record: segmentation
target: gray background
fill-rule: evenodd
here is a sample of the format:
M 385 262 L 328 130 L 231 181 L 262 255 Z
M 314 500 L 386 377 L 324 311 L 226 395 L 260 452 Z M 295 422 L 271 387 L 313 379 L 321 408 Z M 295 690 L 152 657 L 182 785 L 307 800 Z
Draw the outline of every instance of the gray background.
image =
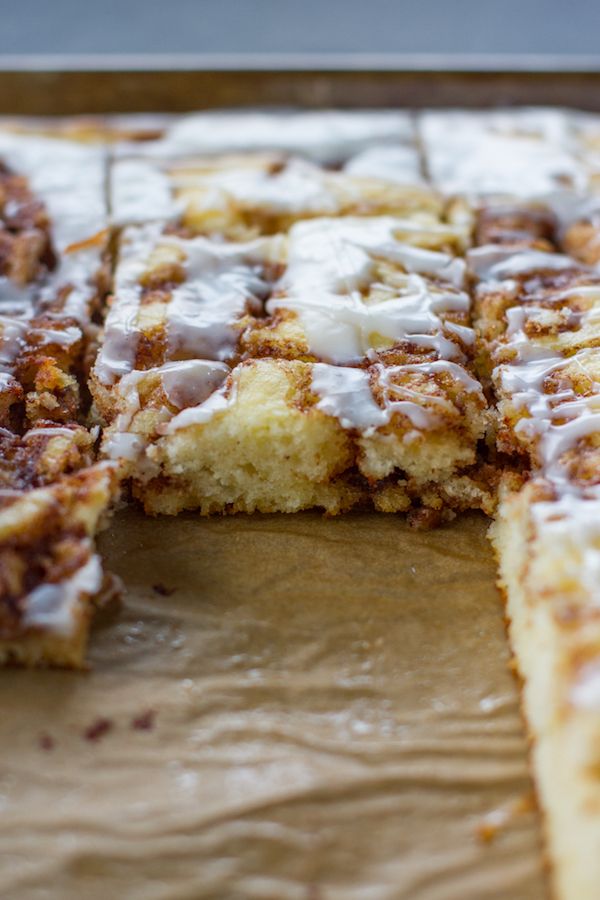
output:
M 102 53 L 241 52 L 264 53 L 311 52 L 514 53 L 600 54 L 600 0 L 549 0 L 401 0 L 261 0 L 1 0 L 0 54 L 46 53 Z

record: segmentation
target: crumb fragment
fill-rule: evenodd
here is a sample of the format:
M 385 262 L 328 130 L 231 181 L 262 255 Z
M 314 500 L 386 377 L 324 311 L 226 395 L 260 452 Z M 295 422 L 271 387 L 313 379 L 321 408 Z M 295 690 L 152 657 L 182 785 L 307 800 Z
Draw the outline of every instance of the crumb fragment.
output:
M 135 730 L 144 731 L 151 731 L 154 727 L 156 714 L 154 710 L 148 709 L 138 716 L 133 718 L 131 722 L 131 728 Z
M 90 742 L 95 742 L 99 740 L 113 729 L 113 723 L 111 719 L 103 717 L 99 717 L 83 732 L 83 737 Z
M 428 530 L 438 526 L 443 522 L 442 511 L 431 508 L 422 507 L 412 510 L 408 513 L 407 520 L 410 527 L 416 530 Z
M 155 593 L 161 596 L 167 597 L 172 595 L 176 589 L 168 587 L 160 582 L 153 585 L 152 588 Z
M 477 839 L 483 843 L 491 843 L 497 836 L 500 831 L 504 830 L 513 824 L 517 818 L 534 810 L 536 805 L 533 793 L 529 792 L 523 795 L 487 812 L 479 821 L 475 830 Z
M 42 733 L 39 737 L 39 741 L 38 741 L 40 749 L 46 751 L 50 751 L 54 749 L 55 745 L 55 741 L 53 737 L 47 733 Z

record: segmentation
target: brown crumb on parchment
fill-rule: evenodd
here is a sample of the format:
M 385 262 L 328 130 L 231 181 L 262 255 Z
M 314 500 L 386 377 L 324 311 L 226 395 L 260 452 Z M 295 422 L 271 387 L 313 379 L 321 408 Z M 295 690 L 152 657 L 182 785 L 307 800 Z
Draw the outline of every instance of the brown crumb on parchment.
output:
M 157 583 L 152 586 L 153 591 L 159 595 L 166 597 L 171 596 L 175 592 L 176 588 L 170 588 L 162 583 Z
M 409 511 L 407 515 L 407 520 L 410 527 L 416 530 L 427 530 L 435 528 L 442 524 L 443 520 L 441 511 L 425 507 L 421 507 Z
M 311 884 L 307 886 L 306 900 L 323 900 L 323 894 L 320 888 L 317 884 Z
M 536 802 L 533 793 L 529 792 L 518 798 L 491 810 L 480 818 L 475 829 L 476 839 L 483 843 L 491 843 L 500 832 L 508 828 L 520 817 L 535 810 Z
M 156 714 L 154 710 L 150 709 L 135 717 L 131 720 L 131 728 L 140 731 L 151 731 L 154 727 Z
M 50 735 L 46 733 L 42 733 L 39 737 L 38 741 L 40 749 L 45 751 L 49 751 L 53 750 L 55 746 L 55 742 L 54 738 Z
M 111 719 L 103 717 L 99 717 L 83 732 L 83 737 L 90 742 L 96 742 L 106 735 L 113 727 L 113 723 Z

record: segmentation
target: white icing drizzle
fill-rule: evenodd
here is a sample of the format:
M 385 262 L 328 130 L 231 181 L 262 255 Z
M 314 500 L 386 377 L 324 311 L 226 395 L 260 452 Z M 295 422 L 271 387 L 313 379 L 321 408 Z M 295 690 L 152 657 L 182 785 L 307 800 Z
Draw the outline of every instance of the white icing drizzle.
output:
M 421 162 L 418 155 L 415 151 L 414 147 L 405 145 L 377 145 L 364 150 L 348 160 L 344 167 L 344 172 L 355 177 L 378 179 L 400 184 L 416 186 L 424 184 L 424 180 L 421 172 Z
M 65 348 L 72 346 L 81 339 L 81 330 L 75 326 L 66 326 L 60 329 L 31 327 L 30 332 L 36 338 L 36 343 L 45 344 L 54 344 Z
M 592 662 L 583 667 L 579 673 L 569 692 L 569 698 L 574 707 L 596 713 L 600 713 L 600 663 Z M 595 571 L 596 578 L 600 580 L 600 554 L 596 554 L 592 567 Z M 600 538 L 600 530 L 595 522 L 591 520 L 588 524 Z M 600 510 L 600 506 L 593 511 L 596 518 Z M 588 567 L 584 565 L 584 572 L 588 571 Z M 575 518 L 580 521 L 580 516 Z M 561 538 L 565 536 L 561 534 Z
M 47 426 L 43 427 L 33 427 L 23 434 L 23 440 L 28 440 L 32 438 L 41 436 L 50 438 L 63 436 L 71 438 L 76 434 L 78 429 L 76 428 L 64 426 Z
M 411 388 L 410 383 L 397 384 L 393 378 L 413 373 L 430 376 L 440 372 L 446 372 L 459 383 L 464 391 L 478 394 L 483 399 L 481 385 L 460 366 L 445 359 L 432 362 L 395 366 L 376 365 L 367 370 L 318 363 L 313 365 L 312 389 L 320 398 L 315 408 L 338 419 L 343 428 L 359 430 L 364 436 L 368 436 L 381 427 L 388 425 L 396 414 L 405 415 L 416 429 L 423 430 L 434 428 L 443 421 L 443 414 L 451 410 L 451 402 L 445 398 L 430 393 L 424 394 Z M 383 407 L 377 403 L 373 390 L 374 385 L 379 388 L 378 394 L 382 399 Z
M 538 199 L 554 196 L 564 190 L 583 189 L 587 183 L 587 172 L 577 158 L 575 141 L 568 117 L 557 110 L 523 110 L 474 113 L 458 111 L 421 113 L 419 123 L 432 182 L 444 193 L 453 194 L 523 197 Z
M 311 351 L 323 359 L 335 363 L 346 363 L 359 360 L 372 349 L 373 334 L 382 335 L 394 342 L 408 338 L 414 343 L 433 349 L 443 358 L 465 360 L 460 345 L 444 336 L 440 313 L 469 311 L 469 296 L 458 288 L 464 278 L 464 262 L 444 253 L 428 250 L 400 242 L 396 233 L 412 234 L 418 240 L 419 226 L 391 217 L 378 217 L 370 219 L 322 219 L 298 223 L 291 228 L 289 235 L 288 266 L 275 295 L 267 302 L 267 312 L 273 313 L 280 309 L 293 310 L 300 319 Z M 373 284 L 376 263 L 390 262 L 406 270 L 405 285 L 395 298 L 365 303 L 361 292 Z M 461 325 L 446 329 L 468 344 L 473 340 L 472 330 Z M 446 280 L 446 284 L 433 283 L 422 276 L 433 276 Z M 435 231 L 423 228 L 424 233 Z
M 208 154 L 271 150 L 301 155 L 322 163 L 336 163 L 341 162 L 373 145 L 387 144 L 391 145 L 404 144 L 414 148 L 415 138 L 413 120 L 409 113 L 394 111 L 353 111 L 349 113 L 337 111 L 319 111 L 306 113 L 248 112 L 198 113 L 178 118 L 169 125 L 160 139 L 141 143 L 120 145 L 118 153 L 164 158 L 195 153 Z
M 262 302 L 270 292 L 270 285 L 262 278 L 261 267 L 270 260 L 274 261 L 283 254 L 283 242 L 279 238 L 255 240 L 246 244 L 220 244 L 201 238 L 184 241 L 175 238 L 164 241 L 166 245 L 174 245 L 185 251 L 186 282 L 174 288 L 167 311 L 167 334 L 169 355 L 186 354 L 201 358 L 227 359 L 235 349 L 239 334 L 233 325 L 247 312 L 258 313 L 262 312 Z
M 56 321 L 58 327 L 66 317 L 75 319 L 84 331 L 89 327 L 90 304 L 96 293 L 95 277 L 106 242 L 107 212 L 105 199 L 106 151 L 100 147 L 62 139 L 0 131 L 0 159 L 15 173 L 25 177 L 34 198 L 44 203 L 50 220 L 50 234 L 57 261 L 54 271 L 47 273 L 42 280 L 23 287 L 16 286 L 6 277 L 0 278 L 0 313 L 7 313 L 0 316 L 0 368 L 5 374 L 11 371 L 20 351 L 25 345 L 29 321 L 41 312 Z M 37 328 L 31 333 L 37 344 L 58 344 L 65 347 L 71 346 L 81 338 L 81 328 L 67 325 L 54 328 Z M 58 312 L 50 310 L 49 306 L 68 283 L 70 289 Z
M 7 391 L 15 387 L 16 383 L 12 376 L 9 372 L 0 371 L 0 392 Z
M 467 256 L 467 263 L 469 268 L 476 277 L 487 282 L 496 282 L 515 277 L 546 270 L 554 270 L 558 271 L 573 268 L 583 268 L 571 258 L 565 255 L 535 250 L 516 251 L 510 247 L 491 245 L 485 245 L 468 251 Z
M 170 362 L 152 369 L 133 371 L 122 378 L 115 389 L 120 412 L 103 448 L 104 453 L 112 460 L 125 459 L 132 461 L 140 460 L 147 444 L 147 437 L 129 431 L 134 417 L 141 407 L 139 393 L 140 383 L 158 376 L 167 400 L 178 409 L 187 411 L 188 406 L 194 411 L 203 407 L 210 401 L 229 374 L 230 368 L 223 363 L 210 360 L 194 359 Z M 163 432 L 166 423 L 180 420 L 181 413 L 171 414 L 164 405 L 156 414 Z
M 27 329 L 27 324 L 25 320 L 0 315 L 0 370 L 5 374 L 10 374 L 14 365 L 16 359 L 23 345 L 23 341 L 25 337 Z
M 210 396 L 222 383 L 230 372 L 229 367 L 222 363 L 201 359 L 168 363 L 160 368 L 162 385 L 168 400 L 180 410 L 186 408 L 199 405 L 205 402 Z
M 99 556 L 93 554 L 71 577 L 61 582 L 41 584 L 29 593 L 22 601 L 22 623 L 25 628 L 45 629 L 67 637 L 74 633 L 77 626 L 77 612 L 83 599 L 95 595 L 102 587 L 102 569 Z
M 236 396 L 235 386 L 236 382 L 236 369 L 232 374 L 232 388 L 226 391 L 223 386 L 217 390 L 201 404 L 183 410 L 170 421 L 162 430 L 162 434 L 170 434 L 187 427 L 206 424 L 218 413 L 223 412 L 235 402 Z
M 390 418 L 390 410 L 379 407 L 371 390 L 369 372 L 365 370 L 317 363 L 312 368 L 312 390 L 321 398 L 316 406 L 321 411 L 338 419 L 343 428 L 365 431 L 373 430 L 388 423 Z
M 33 195 L 45 203 L 51 222 L 53 243 L 60 256 L 70 246 L 92 237 L 106 228 L 107 213 L 104 197 L 107 156 L 105 149 L 96 145 L 36 135 L 27 135 L 0 131 L 0 157 L 11 170 L 26 177 Z
M 184 206 L 176 201 L 172 194 L 172 187 L 168 176 L 160 166 L 143 160 L 135 159 L 125 159 L 111 166 L 110 190 L 111 194 L 111 212 L 114 223 L 120 226 L 151 221 L 169 221 L 176 218 L 182 213 Z
M 280 237 L 258 239 L 244 243 L 227 243 L 201 237 L 186 239 L 163 234 L 159 222 L 141 227 L 129 227 L 122 236 L 120 256 L 115 277 L 115 300 L 106 320 L 104 341 L 94 369 L 101 382 L 110 384 L 133 370 L 140 333 L 138 322 L 143 289 L 141 281 L 148 268 L 151 253 L 158 246 L 175 249 L 180 256 L 186 279 L 171 289 L 170 298 L 164 309 L 168 357 L 186 356 L 201 359 L 226 360 L 235 349 L 239 334 L 235 327 L 237 320 L 246 313 L 255 312 L 270 289 L 262 274 L 262 267 L 283 257 L 284 239 Z
M 111 204 L 113 219 L 118 226 L 152 220 L 167 222 L 178 219 L 190 201 L 198 213 L 227 213 L 232 207 L 237 210 L 262 210 L 266 213 L 281 215 L 334 215 L 341 209 L 342 203 L 357 202 L 361 197 L 361 183 L 341 173 L 324 171 L 307 160 L 292 158 L 284 162 L 272 157 L 257 158 L 253 164 L 243 165 L 236 161 L 230 164 L 222 160 L 212 166 L 205 160 L 172 163 L 168 166 L 160 161 L 126 159 L 117 161 L 113 167 Z M 281 168 L 272 164 L 282 162 Z
M 530 509 L 535 535 L 553 553 L 560 547 L 562 572 L 559 577 L 582 591 L 593 605 L 600 606 L 600 484 L 575 483 L 570 475 L 566 454 L 574 449 L 581 440 L 600 434 L 600 384 L 596 379 L 598 350 L 586 346 L 567 356 L 530 338 L 525 329 L 530 319 L 542 324 L 556 314 L 556 305 L 573 297 L 597 298 L 600 287 L 592 283 L 559 290 L 544 297 L 546 308 L 525 298 L 507 312 L 508 329 L 501 343 L 503 358 L 512 357 L 511 362 L 503 362 L 495 367 L 493 377 L 501 398 L 507 399 L 513 408 L 524 413 L 514 427 L 514 434 L 529 446 L 534 472 L 554 493 L 554 499 L 532 502 Z M 517 253 L 511 257 L 504 248 L 495 260 L 492 248 L 483 247 L 480 253 L 480 260 L 487 256 L 491 264 L 478 267 L 471 262 L 478 251 L 472 251 L 469 262 L 484 280 L 479 287 L 491 285 L 512 292 L 514 274 L 575 267 L 584 274 L 587 270 L 566 257 L 543 253 Z M 600 690 L 597 670 L 582 673 L 570 687 L 569 701 L 581 709 L 600 708 Z M 553 379 L 554 393 L 547 390 L 545 379 L 562 372 L 565 376 Z M 575 384 L 578 378 L 584 379 L 586 395 L 577 394 Z M 582 317 L 592 319 L 598 315 L 593 310 Z M 566 324 L 572 312 L 565 307 L 564 311 Z
M 105 194 L 105 182 L 107 167 L 107 150 L 100 146 L 44 136 L 16 134 L 0 131 L 0 157 L 13 171 L 26 177 L 33 195 L 45 204 L 50 219 L 52 243 L 58 258 L 57 268 L 49 275 L 40 293 L 39 302 L 43 303 L 54 298 L 59 288 L 68 283 L 73 286 L 61 315 L 73 316 L 83 325 L 87 322 L 90 302 L 96 290 L 93 277 L 100 264 L 106 239 L 99 239 L 81 248 L 76 246 L 106 232 L 108 221 Z

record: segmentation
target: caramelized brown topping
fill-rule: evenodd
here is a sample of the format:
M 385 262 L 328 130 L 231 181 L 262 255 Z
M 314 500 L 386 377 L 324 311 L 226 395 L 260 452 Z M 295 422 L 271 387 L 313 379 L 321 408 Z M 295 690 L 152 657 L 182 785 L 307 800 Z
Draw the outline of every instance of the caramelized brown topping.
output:
M 492 206 L 483 208 L 478 211 L 475 232 L 475 241 L 478 246 L 490 243 L 552 251 L 556 245 L 556 221 L 554 215 L 544 207 L 534 207 Z

